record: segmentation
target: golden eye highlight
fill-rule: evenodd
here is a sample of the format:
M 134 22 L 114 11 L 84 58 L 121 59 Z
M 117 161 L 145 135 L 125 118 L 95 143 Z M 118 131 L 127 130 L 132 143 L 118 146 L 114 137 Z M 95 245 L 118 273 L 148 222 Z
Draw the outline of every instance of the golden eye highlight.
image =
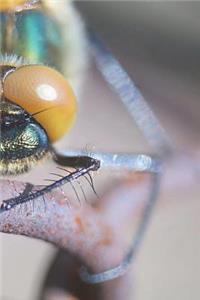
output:
M 75 96 L 71 87 L 65 78 L 60 73 L 53 69 L 42 65 L 27 65 L 19 68 L 15 71 L 7 75 L 3 84 L 4 97 L 23 108 L 31 115 L 40 112 L 33 117 L 38 121 L 38 122 L 46 131 L 51 142 L 54 142 L 64 135 L 71 127 L 75 119 L 77 109 Z
M 20 5 L 25 4 L 27 0 L 0 0 L 0 11 L 9 10 L 14 8 Z

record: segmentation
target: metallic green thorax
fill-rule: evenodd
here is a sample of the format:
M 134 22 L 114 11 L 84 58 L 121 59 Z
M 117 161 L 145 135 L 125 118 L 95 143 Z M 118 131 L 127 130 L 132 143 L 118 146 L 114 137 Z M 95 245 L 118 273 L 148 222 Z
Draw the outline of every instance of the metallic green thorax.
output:
M 40 160 L 46 157 L 49 153 L 49 142 L 46 134 L 43 128 L 28 114 L 24 110 L 18 106 L 10 102 L 6 99 L 1 99 L 0 104 L 1 124 L 0 153 L 0 175 L 14 175 L 26 172 L 27 171 Z
M 57 70 L 62 71 L 61 65 L 62 63 L 61 57 L 62 41 L 60 28 L 54 18 L 50 16 L 46 13 L 41 10 L 27 10 L 29 11 L 24 11 L 14 14 L 0 14 L 0 44 L 1 54 L 12 54 L 16 55 L 21 56 L 31 63 L 40 63 L 49 65 L 56 68 Z
M 61 57 L 62 41 L 60 28 L 54 19 L 46 13 L 41 10 L 27 10 L 15 14 L 9 13 L 0 13 L 0 75 L 1 87 L 8 72 L 14 72 L 15 66 L 17 67 L 21 61 L 28 64 L 45 64 L 53 67 L 62 72 L 62 61 Z M 11 102 L 1 94 L 0 97 L 0 169 L 0 175 L 17 175 L 26 172 L 43 159 L 47 158 L 51 152 L 48 137 L 45 131 L 36 121 L 36 120 L 20 107 Z

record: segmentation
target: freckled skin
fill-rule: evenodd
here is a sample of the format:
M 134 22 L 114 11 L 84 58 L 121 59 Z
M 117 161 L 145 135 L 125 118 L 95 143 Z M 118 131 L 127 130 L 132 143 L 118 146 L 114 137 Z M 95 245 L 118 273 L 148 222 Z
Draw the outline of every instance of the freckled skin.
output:
M 84 233 L 85 229 L 84 223 L 83 222 L 80 216 L 77 215 L 75 218 L 75 224 L 77 224 L 78 230 L 76 230 L 80 233 Z

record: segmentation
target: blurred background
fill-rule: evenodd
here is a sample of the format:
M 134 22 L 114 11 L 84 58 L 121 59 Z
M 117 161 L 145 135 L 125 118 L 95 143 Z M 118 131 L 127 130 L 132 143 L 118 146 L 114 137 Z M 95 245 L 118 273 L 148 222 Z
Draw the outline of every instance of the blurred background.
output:
M 199 33 L 200 21 L 199 17 L 200 11 L 200 3 L 197 1 L 144 1 L 82 1 L 76 4 L 92 26 L 98 31 L 120 60 L 125 68 L 132 77 L 141 90 L 146 99 L 152 106 L 157 115 L 161 117 L 164 127 L 168 129 L 172 135 L 173 142 L 179 146 L 185 146 L 185 135 L 195 137 L 191 141 L 192 145 L 195 139 L 198 145 L 199 143 L 200 109 L 199 105 L 200 85 L 199 86 L 200 74 L 199 70 L 200 64 L 200 40 Z M 171 117 L 170 123 L 169 116 Z
M 200 129 L 200 103 L 199 99 L 200 91 L 200 37 L 199 33 L 200 23 L 200 2 L 189 1 L 181 2 L 89 1 L 75 1 L 75 5 L 82 15 L 86 23 L 91 26 L 99 33 L 122 63 L 124 67 L 132 77 L 153 109 L 171 139 L 174 147 L 182 151 L 199 151 L 200 147 L 199 135 Z M 137 261 L 136 268 L 136 300 L 179 299 L 186 300 L 197 299 L 200 295 L 199 281 L 200 273 L 200 262 L 199 258 L 200 246 L 200 220 L 199 216 L 200 206 L 199 202 L 200 190 L 198 184 L 183 190 L 176 188 L 166 195 L 161 194 L 161 202 L 166 203 L 157 209 L 146 240 Z M 84 88 L 81 115 L 67 142 L 83 147 L 87 144 L 97 146 L 103 150 L 138 151 L 149 149 L 144 139 L 133 125 L 127 113 L 110 93 L 98 75 L 93 76 L 93 71 L 89 70 L 88 79 Z M 1 234 L 1 264 L 2 286 L 0 293 L 2 300 L 36 300 L 39 291 L 39 287 L 48 265 L 55 252 L 54 247 L 43 242 L 21 237 L 10 236 Z M 99 114 L 99 102 L 104 104 L 103 110 Z M 110 122 L 110 116 L 114 110 L 116 118 Z M 79 132 L 83 133 L 77 143 Z M 135 131 L 135 139 L 131 138 Z M 93 125 L 95 121 L 95 131 Z

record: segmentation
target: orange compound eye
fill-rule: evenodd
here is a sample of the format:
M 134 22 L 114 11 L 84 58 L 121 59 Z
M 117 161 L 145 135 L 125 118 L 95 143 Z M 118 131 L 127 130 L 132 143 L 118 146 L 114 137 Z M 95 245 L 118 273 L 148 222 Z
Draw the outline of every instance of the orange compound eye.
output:
M 28 65 L 19 68 L 15 71 L 11 73 L 6 77 L 3 85 L 4 95 L 7 99 L 20 106 L 24 109 L 31 115 L 35 114 L 34 117 L 38 122 L 46 131 L 51 142 L 54 142 L 66 133 L 72 125 L 75 119 L 77 107 L 76 106 L 76 100 L 71 87 L 63 76 L 58 72 L 46 66 L 34 65 Z
M 26 3 L 28 1 L 26 0 L 0 0 L 0 11 L 9 10 L 14 8 L 20 5 L 22 5 Z

